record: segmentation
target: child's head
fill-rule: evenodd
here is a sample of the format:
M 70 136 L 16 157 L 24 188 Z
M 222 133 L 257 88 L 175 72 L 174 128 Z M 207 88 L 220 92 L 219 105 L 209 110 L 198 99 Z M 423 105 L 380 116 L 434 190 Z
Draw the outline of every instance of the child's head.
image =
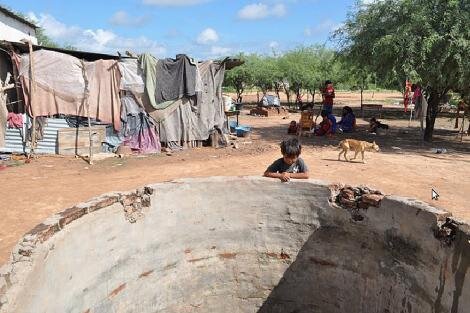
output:
M 326 118 L 328 115 L 328 111 L 326 110 L 322 110 L 320 114 L 322 116 L 320 117 Z
M 348 114 L 352 114 L 353 112 L 351 108 L 352 107 L 346 106 L 344 106 L 343 109 L 343 116 L 347 115 Z
M 298 158 L 301 153 L 301 145 L 298 140 L 297 138 L 292 138 L 284 140 L 281 143 L 281 152 L 283 156 L 284 162 L 289 165 L 290 165 L 296 162 Z
M 369 121 L 370 124 L 375 124 L 377 121 L 375 117 L 372 117 Z

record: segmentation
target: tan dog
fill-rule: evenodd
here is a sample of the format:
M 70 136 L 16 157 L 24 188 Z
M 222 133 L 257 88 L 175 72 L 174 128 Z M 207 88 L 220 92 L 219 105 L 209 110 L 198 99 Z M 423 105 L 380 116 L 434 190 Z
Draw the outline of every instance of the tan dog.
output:
M 339 161 L 341 157 L 341 154 L 344 154 L 344 157 L 346 161 L 350 161 L 356 159 L 357 155 L 358 155 L 360 151 L 362 155 L 362 163 L 366 163 L 364 159 L 364 152 L 367 151 L 377 151 L 375 152 L 381 151 L 379 147 L 375 142 L 371 143 L 365 141 L 361 141 L 352 139 L 345 139 L 339 143 L 339 148 L 343 149 L 342 150 L 339 154 L 338 159 Z M 355 151 L 355 157 L 349 160 L 347 157 L 347 153 L 351 150 Z

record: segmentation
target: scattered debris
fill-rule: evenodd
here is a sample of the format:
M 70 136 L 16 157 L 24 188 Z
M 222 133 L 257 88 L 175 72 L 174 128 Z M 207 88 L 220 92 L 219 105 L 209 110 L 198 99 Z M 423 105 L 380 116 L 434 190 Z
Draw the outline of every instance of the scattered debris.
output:
M 458 223 L 453 220 L 450 218 L 446 218 L 446 221 L 441 225 L 438 228 L 435 232 L 435 237 L 447 245 L 450 246 L 455 239 L 457 230 L 458 228 Z
M 447 153 L 447 149 L 443 148 L 437 148 L 430 150 L 433 152 L 431 153 L 439 154 L 443 154 Z
M 355 187 L 347 186 L 342 187 L 340 186 L 332 186 L 331 188 L 334 195 L 332 197 L 335 203 L 348 210 L 351 214 L 353 221 L 362 221 L 365 217 L 361 214 L 361 210 L 367 210 L 371 206 L 376 207 L 380 207 L 381 202 L 384 196 L 380 191 L 374 190 L 364 186 Z

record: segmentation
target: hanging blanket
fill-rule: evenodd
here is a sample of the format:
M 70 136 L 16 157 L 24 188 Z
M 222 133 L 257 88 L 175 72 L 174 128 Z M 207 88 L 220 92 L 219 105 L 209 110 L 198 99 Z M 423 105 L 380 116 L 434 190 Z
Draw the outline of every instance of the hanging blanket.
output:
M 139 57 L 139 63 L 145 78 L 145 90 L 152 106 L 156 109 L 162 109 L 166 108 L 158 105 L 167 101 L 176 100 L 185 97 L 190 97 L 195 96 L 197 90 L 202 89 L 199 78 L 199 74 L 196 62 L 185 55 L 177 55 L 176 59 L 166 59 L 158 60 L 149 54 L 144 54 Z
M 27 108 L 31 116 L 49 116 L 57 114 L 74 115 L 88 117 L 87 106 L 84 96 L 88 93 L 88 102 L 90 110 L 90 117 L 108 123 L 112 123 L 117 131 L 121 128 L 120 115 L 120 100 L 119 96 L 120 76 L 119 68 L 114 60 L 100 60 L 93 62 L 84 62 L 85 68 L 85 74 L 88 80 L 88 90 L 85 89 L 85 81 L 80 60 L 72 56 L 54 51 L 38 50 L 33 53 L 34 65 L 34 76 L 35 90 L 32 107 L 29 98 L 30 93 L 29 58 L 28 54 L 14 57 L 17 62 Z

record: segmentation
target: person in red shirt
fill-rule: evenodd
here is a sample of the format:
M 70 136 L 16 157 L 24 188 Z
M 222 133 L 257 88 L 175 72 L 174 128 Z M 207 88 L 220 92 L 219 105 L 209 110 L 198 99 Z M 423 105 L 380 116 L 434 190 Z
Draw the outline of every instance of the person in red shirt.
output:
M 335 91 L 333 85 L 333 84 L 330 80 L 326 80 L 324 88 L 322 92 L 323 98 L 323 110 L 326 110 L 328 114 L 331 114 L 333 109 L 333 100 L 335 97 Z

